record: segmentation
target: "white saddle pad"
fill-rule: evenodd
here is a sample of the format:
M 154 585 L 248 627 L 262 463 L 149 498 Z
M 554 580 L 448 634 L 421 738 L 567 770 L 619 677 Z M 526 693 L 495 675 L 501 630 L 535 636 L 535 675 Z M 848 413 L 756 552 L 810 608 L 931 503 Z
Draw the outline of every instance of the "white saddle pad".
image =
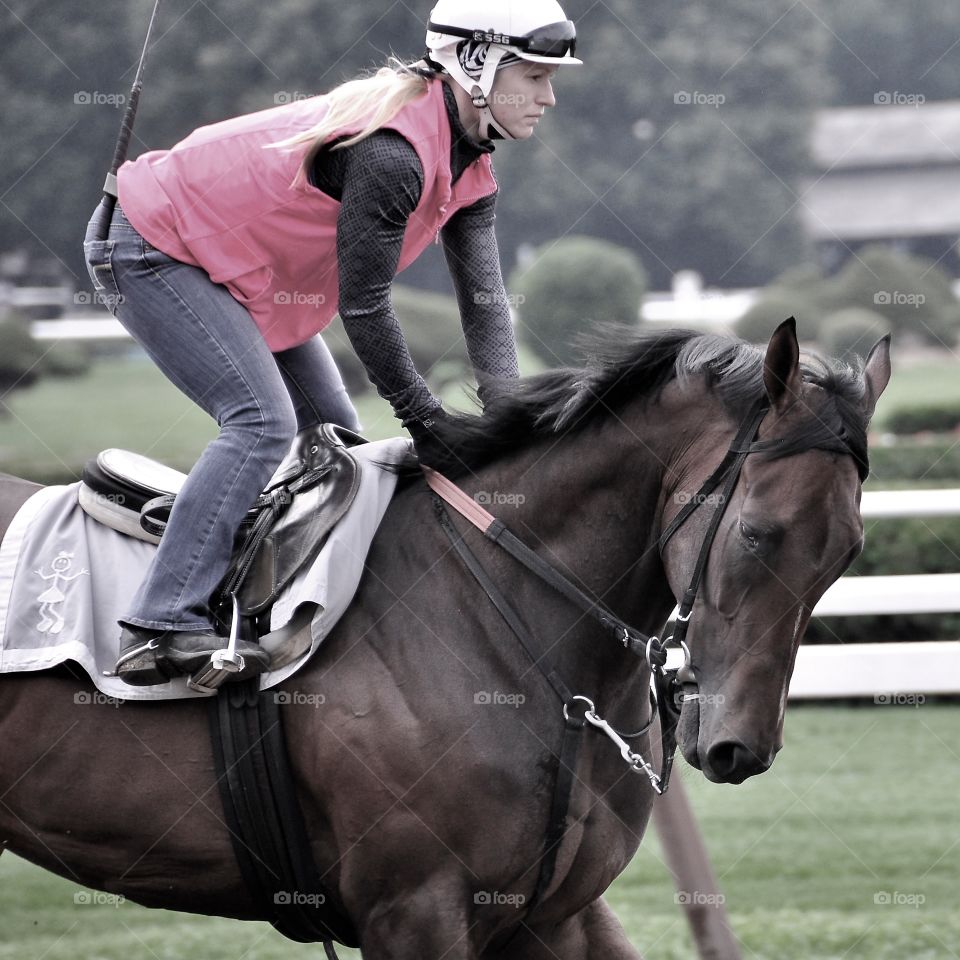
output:
M 119 647 L 118 618 L 126 614 L 157 547 L 115 531 L 90 518 L 78 505 L 78 484 L 42 488 L 21 506 L 0 545 L 0 673 L 44 670 L 70 660 L 82 665 L 102 695 L 121 700 L 180 699 L 204 695 L 188 689 L 185 677 L 148 687 L 133 687 L 104 674 L 115 666 Z M 311 623 L 311 648 L 296 661 L 260 676 L 263 690 L 289 677 L 313 654 L 351 602 L 360 580 L 368 550 L 396 487 L 396 475 L 379 464 L 396 464 L 410 452 L 410 442 L 400 437 L 350 448 L 359 465 L 360 483 L 354 503 L 329 536 L 312 564 L 303 570 L 276 602 L 271 612 L 271 631 L 285 626 L 305 603 L 317 604 Z

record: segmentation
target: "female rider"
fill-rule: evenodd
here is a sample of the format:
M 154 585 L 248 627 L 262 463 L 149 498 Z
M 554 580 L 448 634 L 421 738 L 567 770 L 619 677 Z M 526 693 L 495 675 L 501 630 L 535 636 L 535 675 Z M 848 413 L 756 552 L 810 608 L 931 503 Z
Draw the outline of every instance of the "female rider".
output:
M 323 421 L 360 429 L 331 355 L 318 334 L 338 312 L 369 377 L 411 434 L 421 463 L 443 450 L 435 429 L 445 413 L 415 369 L 391 305 L 392 279 L 436 239 L 441 240 L 456 291 L 468 351 L 479 385 L 518 375 L 516 350 L 493 225 L 497 188 L 490 157 L 495 139 L 528 140 L 545 109 L 555 104 L 551 83 L 558 65 L 575 63 L 575 29 L 555 0 L 440 0 L 432 12 L 427 34 L 428 55 L 418 64 L 392 66 L 319 96 L 199 128 L 170 150 L 150 151 L 117 171 L 118 197 L 106 240 L 97 240 L 105 210 L 95 211 L 84 246 L 91 279 L 120 321 L 173 383 L 218 421 L 220 431 L 193 467 L 175 503 L 158 551 L 127 615 L 123 617 L 118 675 L 132 685 L 154 684 L 201 669 L 224 643 L 213 628 L 209 601 L 228 568 L 235 533 L 247 511 L 273 475 L 297 431 Z M 257 644 L 239 643 L 247 676 L 267 668 L 266 654 Z

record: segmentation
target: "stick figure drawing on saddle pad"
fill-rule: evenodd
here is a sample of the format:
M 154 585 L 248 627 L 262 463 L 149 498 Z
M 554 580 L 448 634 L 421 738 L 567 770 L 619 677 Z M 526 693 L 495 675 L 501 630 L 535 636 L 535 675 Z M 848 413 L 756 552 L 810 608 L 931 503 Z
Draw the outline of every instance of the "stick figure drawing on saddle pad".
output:
M 36 627 L 40 631 L 58 635 L 66 624 L 60 611 L 55 607 L 66 598 L 60 583 L 65 585 L 83 575 L 89 575 L 89 571 L 82 569 L 73 575 L 68 573 L 72 564 L 73 553 L 61 551 L 50 565 L 50 573 L 45 573 L 40 568 L 34 572 L 44 580 L 53 582 L 38 596 L 40 620 Z

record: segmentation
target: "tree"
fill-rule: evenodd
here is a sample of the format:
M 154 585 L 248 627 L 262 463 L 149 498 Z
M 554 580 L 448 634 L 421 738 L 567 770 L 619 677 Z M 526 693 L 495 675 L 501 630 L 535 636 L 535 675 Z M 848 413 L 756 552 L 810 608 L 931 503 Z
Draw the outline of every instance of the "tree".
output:
M 855 357 L 865 358 L 876 341 L 889 332 L 889 326 L 884 317 L 875 311 L 859 307 L 848 307 L 826 317 L 823 323 L 820 338 L 822 349 L 829 355 L 850 361 Z
M 877 312 L 895 334 L 907 334 L 935 347 L 951 347 L 956 341 L 960 317 L 960 308 L 948 278 L 932 261 L 895 252 L 884 246 L 872 246 L 865 249 L 849 261 L 837 276 L 825 282 L 821 292 L 824 302 L 836 310 L 848 307 L 858 307 Z
M 882 90 L 952 98 L 960 87 L 960 60 L 950 48 L 960 29 L 960 7 L 896 5 L 892 0 L 861 0 L 847 5 L 785 0 L 688 0 L 684 3 L 566 0 L 567 13 L 577 21 L 584 68 L 564 68 L 556 79 L 558 106 L 546 116 L 533 143 L 499 143 L 495 161 L 502 188 L 497 224 L 502 256 L 509 267 L 524 243 L 540 244 L 572 233 L 592 235 L 635 250 L 660 288 L 677 269 L 693 268 L 718 285 L 762 284 L 807 253 L 796 213 L 802 200 L 798 183 L 808 171 L 807 138 L 812 110 L 831 102 L 869 103 Z M 12 0 L 0 7 L 4 54 L 0 67 L 0 89 L 5 105 L 0 251 L 26 245 L 36 254 L 59 258 L 80 287 L 85 281 L 79 241 L 100 189 L 120 120 L 120 105 L 102 100 L 127 94 L 153 0 L 107 0 L 79 7 L 64 0 Z M 411 60 L 422 53 L 426 9 L 400 3 L 382 8 L 320 0 L 211 0 L 162 10 L 130 154 L 170 146 L 199 125 L 275 105 L 281 96 L 319 93 L 396 53 Z M 407 272 L 405 283 L 448 291 L 444 260 L 433 251 Z M 102 94 L 100 102 L 74 103 L 79 93 Z
M 676 270 L 693 267 L 710 282 L 726 286 L 761 283 L 804 255 L 804 242 L 797 216 L 799 179 L 808 169 L 807 140 L 811 110 L 829 95 L 829 79 L 822 68 L 831 38 L 817 16 L 818 4 L 793 4 L 787 0 L 758 5 L 752 0 L 695 0 L 679 5 L 661 0 L 640 4 L 625 0 L 596 4 L 571 2 L 569 12 L 578 22 L 584 67 L 563 69 L 556 79 L 558 106 L 541 124 L 539 143 L 498 147 L 496 161 L 503 188 L 499 227 L 509 250 L 521 237 L 538 243 L 573 232 L 590 233 L 636 250 L 657 286 L 666 286 Z
M 803 311 L 809 319 L 808 335 L 825 343 L 842 345 L 847 342 L 841 335 L 830 336 L 829 329 L 841 311 L 858 310 L 861 330 L 866 335 L 865 313 L 882 321 L 882 332 L 891 331 L 899 337 L 908 336 L 932 346 L 949 348 L 956 342 L 960 321 L 960 307 L 949 279 L 931 260 L 898 253 L 884 246 L 878 245 L 865 248 L 834 277 L 825 277 L 808 267 L 796 268 L 782 275 L 766 289 L 756 304 L 737 324 L 737 333 L 747 339 L 761 339 L 774 319 Z
M 905 4 L 896 0 L 858 0 L 850 3 L 837 3 L 823 6 L 821 14 L 835 38 L 829 49 L 828 68 L 835 81 L 831 103 L 837 105 L 872 105 L 883 92 L 890 95 L 887 102 L 894 102 L 894 94 L 933 101 L 956 98 L 960 89 L 960 59 L 955 46 L 960 32 L 960 5 L 932 3 Z
M 516 291 L 520 321 L 519 334 L 536 354 L 551 366 L 576 362 L 580 359 L 575 345 L 576 337 L 595 324 L 614 323 L 632 326 L 636 324 L 645 287 L 645 276 L 642 266 L 631 251 L 594 238 L 570 236 L 542 248 L 530 266 L 519 270 L 511 280 L 511 289 Z

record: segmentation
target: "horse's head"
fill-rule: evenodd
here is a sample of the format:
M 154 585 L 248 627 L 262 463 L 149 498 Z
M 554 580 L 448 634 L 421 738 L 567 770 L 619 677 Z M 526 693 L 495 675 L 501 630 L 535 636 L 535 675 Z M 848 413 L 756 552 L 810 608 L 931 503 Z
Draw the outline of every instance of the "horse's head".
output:
M 713 781 L 736 783 L 768 769 L 781 745 L 788 685 L 799 643 L 816 602 L 861 551 L 863 529 L 859 508 L 866 426 L 890 374 L 888 339 L 875 345 L 864 367 L 860 395 L 839 395 L 817 378 L 804 376 L 792 319 L 778 328 L 768 344 L 763 366 L 763 384 L 769 405 L 760 422 L 754 452 L 746 456 L 729 499 L 718 491 L 706 496 L 663 549 L 667 575 L 676 596 L 687 590 L 715 509 L 724 511 L 712 543 L 704 554 L 705 567 L 686 635 L 698 691 L 685 699 L 677 736 L 684 758 Z M 666 512 L 665 523 L 679 512 L 725 451 L 720 447 L 687 471 L 670 500 L 679 506 Z M 729 431 L 724 431 L 722 442 L 729 445 Z

